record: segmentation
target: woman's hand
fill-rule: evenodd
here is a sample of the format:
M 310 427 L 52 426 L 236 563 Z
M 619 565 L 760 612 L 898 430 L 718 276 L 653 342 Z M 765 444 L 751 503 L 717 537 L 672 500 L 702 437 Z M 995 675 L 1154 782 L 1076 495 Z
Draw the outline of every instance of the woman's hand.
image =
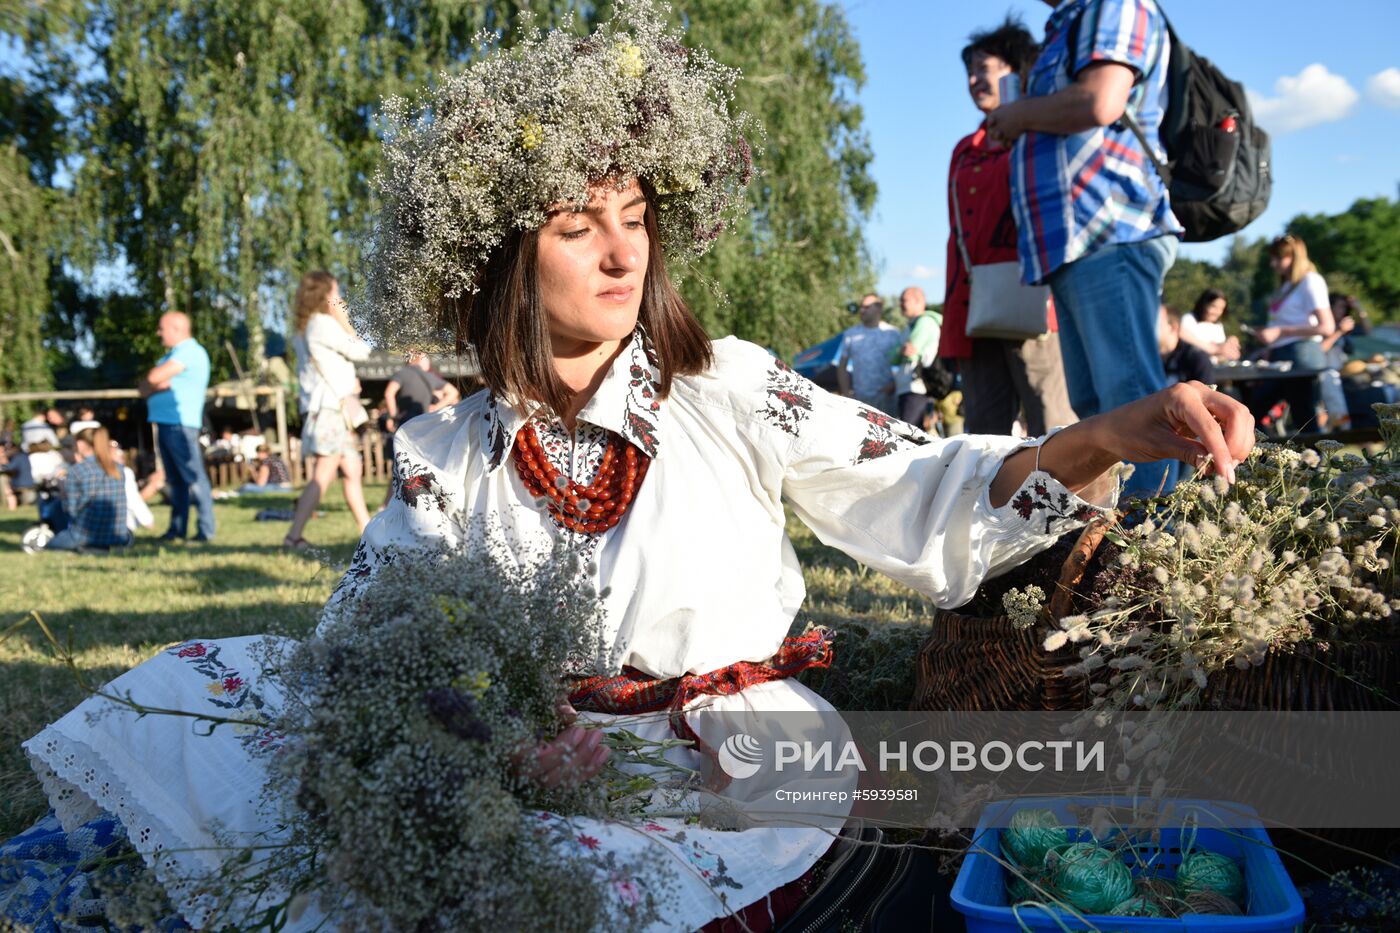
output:
M 610 749 L 602 744 L 603 732 L 599 729 L 586 729 L 572 725 L 577 718 L 577 712 L 567 700 L 562 700 L 556 709 L 567 728 L 554 739 L 523 753 L 516 762 L 521 774 L 548 788 L 581 784 L 601 771 L 610 755 Z
M 1214 471 L 1233 483 L 1236 465 L 1251 453 L 1254 443 L 1254 419 L 1243 404 L 1198 382 L 1182 383 L 1063 429 L 1044 443 L 1038 451 L 1040 469 L 1050 474 L 1072 492 L 1079 493 L 1104 478 L 1110 468 L 1122 461 L 1147 462 L 1176 459 L 1200 468 L 1210 459 Z M 1036 462 L 1037 450 L 1028 447 L 1006 458 L 988 490 L 991 506 L 1002 507 L 1027 479 Z
M 1254 445 L 1254 419 L 1246 407 L 1238 401 L 1199 382 L 1193 381 L 1176 385 L 1083 422 L 1093 434 L 1101 448 L 1116 460 L 1140 462 L 1175 459 L 1202 469 L 1209 459 L 1213 471 L 1233 483 L 1236 465 L 1249 455 Z
M 1266 346 L 1273 345 L 1282 335 L 1282 328 L 1277 326 L 1267 326 L 1257 330 L 1256 335 L 1261 342 Z

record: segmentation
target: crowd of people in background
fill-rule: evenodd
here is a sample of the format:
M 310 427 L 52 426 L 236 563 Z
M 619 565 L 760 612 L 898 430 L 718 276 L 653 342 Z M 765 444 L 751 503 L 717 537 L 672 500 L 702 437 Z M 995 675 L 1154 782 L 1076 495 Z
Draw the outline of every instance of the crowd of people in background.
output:
M 1102 0 L 1087 7 L 1060 5 L 1051 16 L 1043 45 L 1015 18 L 971 36 L 962 53 L 968 92 L 982 119 L 953 149 L 947 178 L 949 235 L 946 252 L 947 279 L 940 313 L 927 308 L 923 291 L 909 287 L 901 297 L 903 329 L 885 320 L 882 297 L 867 293 L 854 309 L 861 321 L 843 333 L 836 361 L 839 391 L 917 426 L 944 433 L 1040 435 L 1180 382 L 1227 383 L 1249 405 L 1262 428 L 1293 433 L 1346 428 L 1351 424 L 1342 376 L 1351 352 L 1350 335 L 1368 327 L 1354 297 L 1330 294 L 1302 239 L 1290 234 L 1272 241 L 1267 252 L 1279 285 L 1269 298 L 1266 325 L 1228 332 L 1229 298 L 1220 288 L 1207 288 L 1186 312 L 1162 303 L 1163 287 L 1183 230 L 1172 213 L 1166 187 L 1144 147 L 1156 134 L 1166 109 L 1165 50 L 1170 40 L 1159 10 L 1140 7 L 1126 17 L 1122 0 Z M 976 333 L 970 321 L 975 282 L 986 297 L 994 271 L 1018 263 L 1021 288 L 1047 287 L 1041 333 L 1013 338 Z M 1125 488 L 1130 492 L 1171 491 L 1179 464 L 1139 465 Z M 914 378 L 931 356 L 957 372 L 957 382 L 932 399 Z M 1142 137 L 1124 125 L 1126 114 L 1136 118 Z
M 176 311 L 160 316 L 157 333 L 167 351 L 138 384 L 156 444 L 143 483 L 126 463 L 127 454 L 89 407 L 80 407 L 72 420 L 56 407 L 44 407 L 15 430 L 0 425 L 0 496 L 8 510 L 37 506 L 41 536 L 25 536 L 29 549 L 104 551 L 130 544 L 138 528 L 151 528 L 155 520 L 148 503 L 162 494 L 171 506 L 170 524 L 160 541 L 213 541 L 216 527 L 210 469 L 228 464 L 244 482 L 236 491 L 219 495 L 291 493 L 293 476 L 283 453 L 272 448 L 258 429 L 224 426 L 212 437 L 205 424 L 210 367 L 208 354 L 193 336 L 188 316 Z M 361 530 L 369 521 L 362 484 L 362 435 L 372 422 L 382 431 L 386 463 L 393 460 L 393 435 L 405 421 L 462 400 L 458 387 L 433 370 L 427 354 L 411 354 L 385 387 L 383 412 L 365 410 L 354 364 L 369 357 L 370 346 L 355 334 L 333 275 L 319 270 L 303 276 L 294 304 L 302 426 L 299 451 L 307 463 L 307 482 L 296 502 L 283 546 L 297 550 L 308 546 L 301 534 L 330 484 L 340 477 L 346 501 Z M 197 510 L 196 534 L 188 536 L 190 506 Z

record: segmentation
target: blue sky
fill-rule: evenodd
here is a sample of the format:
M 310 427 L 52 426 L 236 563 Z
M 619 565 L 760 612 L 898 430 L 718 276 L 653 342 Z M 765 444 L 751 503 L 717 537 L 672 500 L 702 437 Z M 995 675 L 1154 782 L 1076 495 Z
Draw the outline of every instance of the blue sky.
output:
M 1271 208 L 1244 232 L 1250 236 L 1275 236 L 1296 213 L 1341 212 L 1359 197 L 1397 197 L 1400 167 L 1400 1 L 1386 0 L 1166 0 L 1164 4 L 1181 39 L 1264 100 L 1259 122 L 1272 134 L 1275 175 Z M 924 287 L 931 301 L 942 300 L 948 227 L 944 188 L 948 159 L 956 141 L 976 127 L 980 117 L 968 98 L 959 52 L 971 30 L 997 23 L 1007 11 L 1019 13 L 1038 37 L 1052 9 L 1040 0 L 842 0 L 865 62 L 868 81 L 859 94 L 875 155 L 873 170 L 880 194 L 866 237 L 880 266 L 879 291 L 890 295 L 913 283 Z M 1182 256 L 1218 261 L 1228 246 L 1228 239 L 1183 247 Z

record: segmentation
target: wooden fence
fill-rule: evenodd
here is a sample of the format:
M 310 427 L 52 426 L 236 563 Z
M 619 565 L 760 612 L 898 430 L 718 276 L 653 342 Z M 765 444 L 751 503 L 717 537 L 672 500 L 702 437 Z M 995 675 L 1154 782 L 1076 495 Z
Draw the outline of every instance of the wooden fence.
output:
M 389 483 L 393 466 L 384 456 L 383 436 L 377 429 L 365 432 L 360 441 L 365 483 Z M 251 465 L 245 462 L 224 461 L 205 464 L 212 487 L 219 490 L 236 489 L 243 484 L 252 481 Z M 293 436 L 288 439 L 289 455 L 284 458 L 291 476 L 294 488 L 300 490 L 307 478 L 307 465 L 301 457 L 300 438 Z M 138 450 L 132 449 L 127 451 L 128 463 L 133 465 L 137 462 Z

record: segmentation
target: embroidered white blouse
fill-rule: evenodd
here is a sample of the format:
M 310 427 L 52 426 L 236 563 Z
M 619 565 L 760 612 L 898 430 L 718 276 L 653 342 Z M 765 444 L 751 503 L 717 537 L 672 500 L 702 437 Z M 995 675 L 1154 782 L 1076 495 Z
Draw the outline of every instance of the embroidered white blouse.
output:
M 1033 473 L 1009 503 L 994 510 L 987 491 L 1006 454 L 1041 441 L 977 435 L 938 439 L 854 401 L 825 392 L 755 345 L 731 337 L 714 343 L 715 365 L 702 375 L 676 377 L 668 399 L 657 398 L 657 371 L 639 331 L 579 415 L 573 437 L 552 417 L 536 422 L 547 456 L 578 483 L 591 482 L 610 429 L 654 459 L 628 513 L 613 530 L 583 538 L 600 591 L 605 588 L 613 666 L 630 665 L 660 678 L 702 673 L 743 660 L 764 661 L 779 647 L 806 594 L 799 564 L 784 529 L 784 500 L 822 541 L 919 591 L 944 608 L 969 600 L 982 580 L 1022 562 L 1110 503 L 1085 503 L 1045 473 Z M 327 619 L 403 546 L 422 536 L 453 536 L 453 512 L 494 519 L 524 542 L 577 534 L 557 527 L 526 491 L 511 461 L 511 447 L 525 418 L 485 390 L 453 408 L 415 419 L 396 435 L 393 502 L 367 527 L 351 566 L 327 607 Z

